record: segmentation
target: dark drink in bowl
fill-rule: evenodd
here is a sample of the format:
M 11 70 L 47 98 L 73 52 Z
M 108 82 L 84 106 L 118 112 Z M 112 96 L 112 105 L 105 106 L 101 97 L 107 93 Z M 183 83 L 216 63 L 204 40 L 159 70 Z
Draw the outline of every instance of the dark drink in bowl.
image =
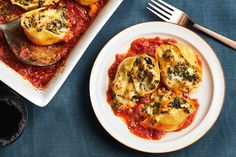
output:
M 14 92 L 5 87 L 0 87 L 0 147 L 3 147 L 15 141 L 22 133 L 26 125 L 27 121 L 27 109 L 24 103 L 20 97 Z

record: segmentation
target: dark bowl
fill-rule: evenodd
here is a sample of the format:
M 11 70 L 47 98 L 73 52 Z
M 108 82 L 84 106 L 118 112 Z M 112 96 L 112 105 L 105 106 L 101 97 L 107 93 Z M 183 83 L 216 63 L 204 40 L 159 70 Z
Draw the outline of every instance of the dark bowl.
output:
M 1 101 L 8 104 L 8 105 L 12 105 L 15 109 L 18 109 L 15 111 L 19 111 L 18 114 L 20 111 L 21 116 L 18 127 L 14 133 L 14 134 L 11 135 L 7 137 L 1 137 L 0 140 L 0 148 L 3 147 L 4 147 L 12 143 L 18 139 L 20 137 L 24 130 L 27 124 L 28 120 L 28 111 L 26 106 L 21 97 L 16 93 L 4 85 L 0 84 L 0 101 Z M 8 121 L 12 122 L 12 119 Z M 11 129 L 10 127 L 9 129 Z

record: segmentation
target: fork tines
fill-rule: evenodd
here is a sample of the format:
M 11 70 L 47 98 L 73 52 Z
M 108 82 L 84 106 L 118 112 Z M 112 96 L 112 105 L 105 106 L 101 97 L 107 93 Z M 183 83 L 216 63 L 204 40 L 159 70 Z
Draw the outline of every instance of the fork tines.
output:
M 149 10 L 153 13 L 158 16 L 165 21 L 169 21 L 174 11 L 178 10 L 178 9 L 170 5 L 162 0 L 151 0 L 151 3 L 148 3 L 149 6 L 146 8 Z

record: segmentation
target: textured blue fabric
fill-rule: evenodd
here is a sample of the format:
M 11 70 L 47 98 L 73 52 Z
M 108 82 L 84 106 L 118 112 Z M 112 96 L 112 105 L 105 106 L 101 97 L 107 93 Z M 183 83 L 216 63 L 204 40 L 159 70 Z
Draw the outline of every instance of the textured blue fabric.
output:
M 202 138 L 194 144 L 182 150 L 176 152 L 165 154 L 149 154 L 136 151 L 129 148 L 121 144 L 111 137 L 102 127 L 96 118 L 91 106 L 89 95 L 89 82 L 90 72 L 94 61 L 99 52 L 109 39 L 128 26 L 147 21 L 161 20 L 145 9 L 148 0 L 125 0 L 103 28 L 91 44 L 62 87 L 47 107 L 43 108 L 38 107 L 25 100 L 29 110 L 29 121 L 28 125 L 20 139 L 11 145 L 7 147 L 0 149 L 0 157 L 77 157 L 81 156 L 104 157 L 116 157 L 159 156 L 178 157 L 182 156 L 195 157 L 207 157 L 211 156 L 216 157 L 236 157 L 236 117 L 235 119 L 236 108 L 236 51 L 229 48 L 202 33 L 198 32 L 214 49 L 219 57 L 225 72 L 226 86 L 226 96 L 224 105 L 221 114 L 219 118 L 211 130 Z M 189 13 L 194 21 L 233 39 L 236 39 L 236 9 L 235 0 L 166 0 L 177 7 L 184 10 Z

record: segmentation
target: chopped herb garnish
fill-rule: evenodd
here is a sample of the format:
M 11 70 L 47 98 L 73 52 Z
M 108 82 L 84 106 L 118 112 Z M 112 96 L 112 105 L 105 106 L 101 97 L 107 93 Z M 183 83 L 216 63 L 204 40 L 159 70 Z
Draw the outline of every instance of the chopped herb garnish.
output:
M 113 101 L 116 97 L 116 94 L 114 94 L 111 96 L 111 97 Z
M 119 103 L 116 103 L 112 105 L 112 109 L 116 111 L 123 105 Z
M 159 113 L 160 103 L 155 103 L 153 106 L 153 115 L 158 114 Z

